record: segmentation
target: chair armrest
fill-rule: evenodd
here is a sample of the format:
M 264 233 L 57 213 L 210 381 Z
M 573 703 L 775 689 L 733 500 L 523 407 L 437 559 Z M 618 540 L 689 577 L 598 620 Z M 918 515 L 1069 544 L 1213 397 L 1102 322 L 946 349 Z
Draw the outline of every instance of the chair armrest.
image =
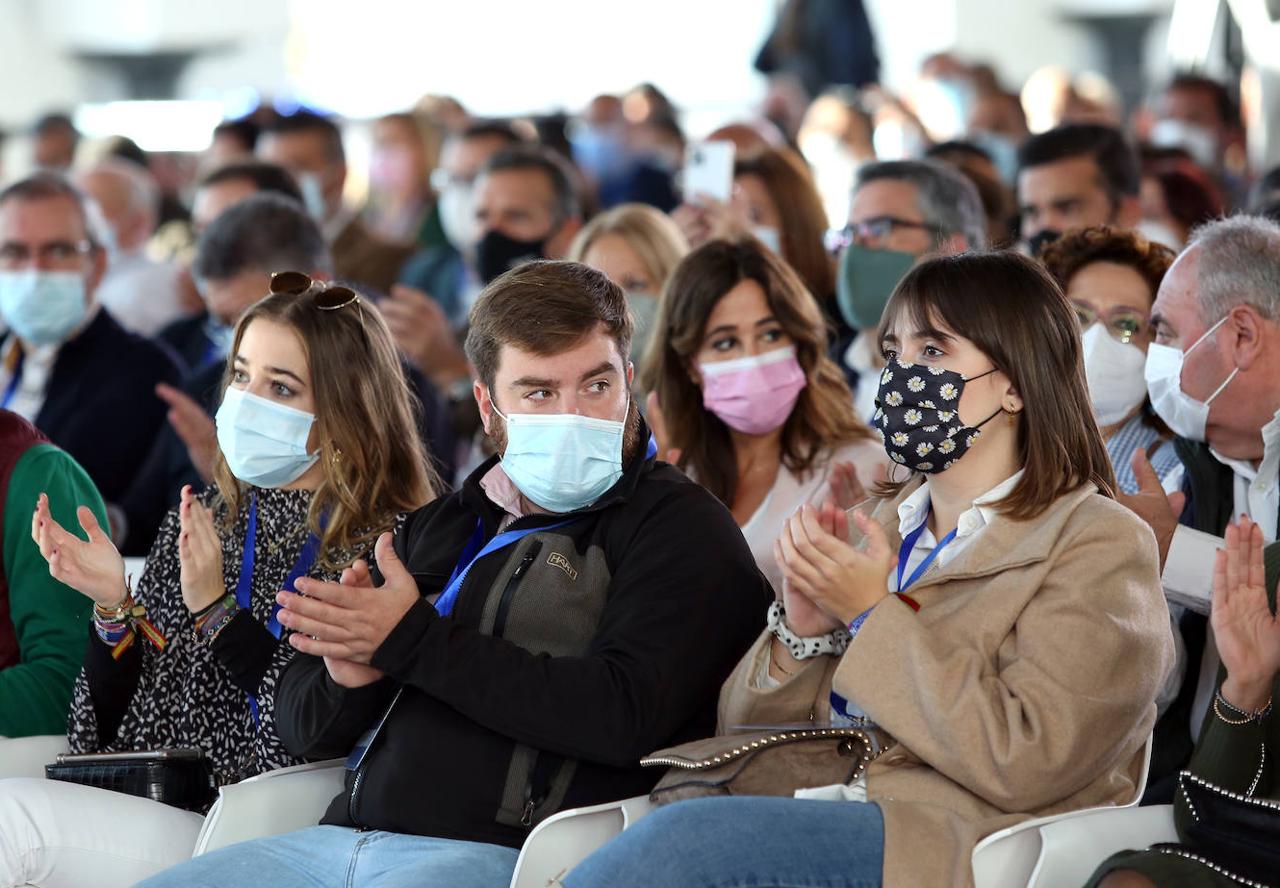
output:
M 317 824 L 331 800 L 344 790 L 346 774 L 341 758 L 274 770 L 219 789 L 219 797 L 207 816 L 193 851 L 194 857 L 238 842 L 289 832 Z
M 56 756 L 69 751 L 68 739 L 63 735 L 41 735 L 19 738 L 0 738 L 0 778 L 23 777 L 43 778 L 45 774 L 44 766 L 55 762 Z
M 1142 850 L 1160 842 L 1178 842 L 1173 816 L 1173 805 L 1095 810 L 1085 816 L 1067 817 L 1040 827 L 1042 846 L 1040 858 L 1031 877 L 1030 886 L 1084 885 L 1098 866 L 1111 855 L 1124 850 Z
M 545 888 L 555 878 L 562 876 L 595 851 L 653 809 L 646 795 L 620 801 L 560 812 L 542 822 L 530 834 L 523 845 L 509 888 Z

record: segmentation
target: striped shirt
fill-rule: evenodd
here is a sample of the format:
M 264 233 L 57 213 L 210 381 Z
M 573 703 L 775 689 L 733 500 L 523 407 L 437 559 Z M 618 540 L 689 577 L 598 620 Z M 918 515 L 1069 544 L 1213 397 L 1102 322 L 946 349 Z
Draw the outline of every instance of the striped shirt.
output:
M 1138 485 L 1130 463 L 1134 450 L 1141 448 L 1144 452 L 1160 438 L 1160 433 L 1144 421 L 1143 413 L 1138 413 L 1106 440 L 1106 448 L 1110 457 L 1120 490 L 1127 495 L 1137 493 Z M 1149 458 L 1162 484 L 1168 475 L 1181 465 L 1171 439 L 1161 444 Z

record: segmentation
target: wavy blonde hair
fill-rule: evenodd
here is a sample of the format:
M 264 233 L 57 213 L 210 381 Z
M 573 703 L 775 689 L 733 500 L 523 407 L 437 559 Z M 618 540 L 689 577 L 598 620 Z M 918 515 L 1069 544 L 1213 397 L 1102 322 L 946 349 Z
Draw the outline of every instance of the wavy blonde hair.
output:
M 651 206 L 635 203 L 625 203 L 617 206 L 597 216 L 579 231 L 571 245 L 566 259 L 581 263 L 593 243 L 602 236 L 611 234 L 622 238 L 635 252 L 653 281 L 655 288 L 654 296 L 659 295 L 667 279 L 690 249 L 682 232 L 672 219 Z
M 235 359 L 246 328 L 256 320 L 270 321 L 292 329 L 302 343 L 314 393 L 319 460 L 325 477 L 312 498 L 308 526 L 321 540 L 321 565 L 332 570 L 346 566 L 330 560 L 335 553 L 364 550 L 384 531 L 390 530 L 398 513 L 414 510 L 433 499 L 442 486 L 421 442 L 415 417 L 420 407 L 408 384 L 390 333 L 382 317 L 362 298 L 343 308 L 325 310 L 316 306 L 315 293 L 324 285 L 316 285 L 302 293 L 273 293 L 249 308 L 237 324 L 223 382 L 223 391 L 231 384 Z M 246 485 L 235 477 L 219 449 L 213 469 L 214 481 L 227 507 L 225 522 L 229 527 L 239 514 Z

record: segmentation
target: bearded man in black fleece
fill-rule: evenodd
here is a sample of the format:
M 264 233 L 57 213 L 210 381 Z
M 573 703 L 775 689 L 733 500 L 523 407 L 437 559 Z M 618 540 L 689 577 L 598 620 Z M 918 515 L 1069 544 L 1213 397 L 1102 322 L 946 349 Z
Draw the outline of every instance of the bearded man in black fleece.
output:
M 638 768 L 638 758 L 658 748 L 714 734 L 718 688 L 761 629 L 771 592 L 730 513 L 704 489 L 655 457 L 648 430 L 630 393 L 633 369 L 626 359 L 633 329 L 624 293 L 602 274 L 574 262 L 532 262 L 501 276 L 481 294 L 471 314 L 466 353 L 478 372 L 473 394 L 498 454 L 469 476 L 461 490 L 413 513 L 394 538 L 385 534 L 375 550 L 378 577 L 358 561 L 338 585 L 299 580 L 300 595 L 281 592 L 279 618 L 299 651 L 276 691 L 278 728 L 288 750 L 305 758 L 347 757 L 347 787 L 331 804 L 319 827 L 223 848 L 155 877 L 145 885 L 223 886 L 250 879 L 275 886 L 504 886 L 511 878 L 519 847 L 535 825 L 557 811 L 646 793 L 659 774 Z

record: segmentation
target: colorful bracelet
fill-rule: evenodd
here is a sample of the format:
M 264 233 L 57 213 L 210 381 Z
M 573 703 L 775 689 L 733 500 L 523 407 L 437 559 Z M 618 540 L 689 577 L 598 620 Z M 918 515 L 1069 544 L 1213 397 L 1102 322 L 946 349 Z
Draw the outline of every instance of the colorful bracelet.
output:
M 197 645 L 211 645 L 220 633 L 231 621 L 239 609 L 235 596 L 228 593 L 195 616 L 192 638 Z
M 110 646 L 113 659 L 119 659 L 133 643 L 138 631 L 159 651 L 163 651 L 167 644 L 166 638 L 146 617 L 145 608 L 135 602 L 129 579 L 125 579 L 126 595 L 123 601 L 113 609 L 105 609 L 95 603 L 92 614 L 96 632 L 101 640 Z

